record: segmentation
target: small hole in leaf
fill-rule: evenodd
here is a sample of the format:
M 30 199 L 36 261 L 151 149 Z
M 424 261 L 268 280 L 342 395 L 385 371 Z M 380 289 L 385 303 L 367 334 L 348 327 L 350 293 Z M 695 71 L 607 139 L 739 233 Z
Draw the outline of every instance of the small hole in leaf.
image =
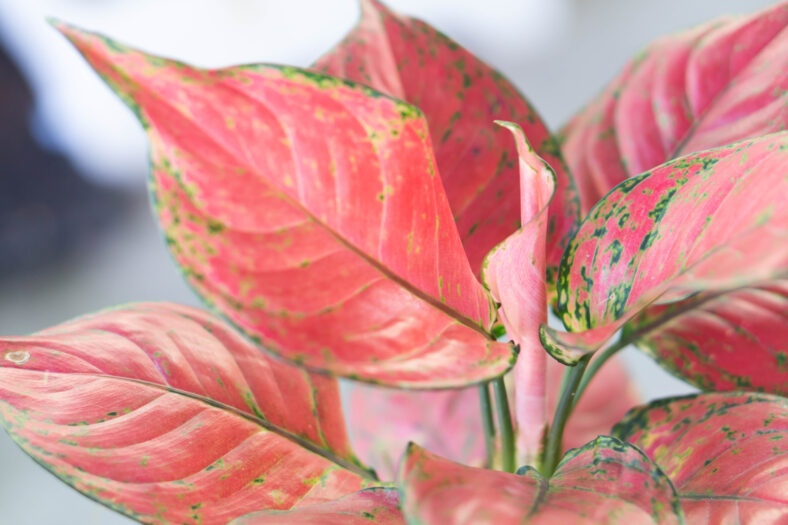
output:
M 9 361 L 15 364 L 19 365 L 23 364 L 29 360 L 31 356 L 29 352 L 22 350 L 12 351 L 6 352 L 4 356 L 5 360 Z

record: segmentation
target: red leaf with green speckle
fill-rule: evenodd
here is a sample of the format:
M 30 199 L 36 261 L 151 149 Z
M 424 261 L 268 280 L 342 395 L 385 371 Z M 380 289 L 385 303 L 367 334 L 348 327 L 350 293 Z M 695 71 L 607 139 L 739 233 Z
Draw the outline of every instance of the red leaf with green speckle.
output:
M 137 113 L 151 140 L 152 185 L 158 214 L 174 256 L 197 291 L 244 331 L 274 352 L 301 365 L 360 380 L 406 387 L 445 387 L 465 385 L 500 375 L 510 367 L 514 358 L 512 347 L 493 341 L 488 334 L 495 312 L 489 296 L 476 279 L 466 258 L 436 167 L 425 119 L 416 107 L 347 81 L 289 67 L 258 65 L 206 71 L 138 52 L 99 36 L 61 25 L 62 30 L 92 65 Z
M 556 171 L 556 195 L 550 208 L 547 261 L 553 277 L 562 253 L 578 220 L 578 204 L 576 190 L 555 141 L 538 115 L 512 84 L 496 71 L 455 42 L 424 22 L 394 13 L 376 0 L 361 0 L 362 12 L 358 25 L 330 52 L 316 63 L 318 70 L 368 85 L 419 107 L 425 113 L 435 145 L 435 155 L 458 228 L 473 269 L 478 273 L 485 255 L 520 226 L 517 154 L 506 131 L 494 126 L 493 120 L 511 121 L 520 125 L 538 154 L 550 163 Z
M 405 520 L 398 508 L 399 495 L 395 489 L 381 488 L 365 489 L 337 500 L 306 506 L 289 511 L 262 511 L 250 514 L 232 521 L 229 525 L 340 525 L 369 525 L 370 523 L 388 525 L 405 525 Z
M 349 388 L 347 418 L 348 430 L 353 448 L 364 461 L 374 467 L 382 480 L 393 480 L 402 452 L 410 441 L 418 443 L 427 449 L 448 459 L 474 466 L 482 466 L 486 458 L 478 388 L 471 388 L 432 392 L 415 392 L 380 388 L 357 384 Z M 640 400 L 633 383 L 621 361 L 615 357 L 605 364 L 582 397 L 568 420 L 564 436 L 564 446 L 579 447 L 601 434 L 607 433 L 613 424 L 619 421 Z M 554 412 L 560 394 L 559 387 L 566 367 L 552 359 L 547 362 L 547 385 L 546 408 L 548 415 Z
M 553 476 L 549 480 L 530 467 L 522 468 L 519 475 L 469 467 L 448 461 L 413 445 L 409 448 L 399 472 L 403 513 L 411 523 L 470 524 L 574 524 L 578 525 L 617 524 L 672 524 L 683 523 L 679 502 L 668 478 L 639 450 L 614 438 L 602 436 L 582 447 L 570 450 L 562 460 Z
M 626 327 L 627 332 L 624 337 L 638 337 L 636 344 L 669 371 L 701 389 L 719 391 L 737 390 L 762 391 L 788 396 L 788 281 L 782 279 L 766 284 L 722 294 L 708 293 L 677 303 L 649 307 Z
M 788 520 L 788 399 L 765 394 L 713 393 L 674 399 L 660 400 L 634 410 L 614 429 L 614 433 L 638 446 L 659 465 L 672 481 L 679 495 L 688 525 L 714 525 L 731 524 L 752 525 L 783 524 Z
M 563 333 L 547 328 L 543 331 L 544 341 L 559 360 L 572 363 L 581 355 L 600 347 L 618 328 L 653 302 L 669 303 L 685 298 L 697 292 L 723 292 L 768 281 L 788 273 L 788 208 L 784 204 L 784 195 L 788 194 L 788 132 L 782 132 L 677 159 L 620 184 L 592 210 L 565 253 L 559 275 L 558 308 L 565 325 L 575 333 Z
M 782 130 L 788 123 L 788 3 L 781 3 L 749 16 L 725 19 L 657 40 L 631 61 L 598 98 L 572 119 L 563 132 L 563 151 L 576 180 L 584 214 L 614 186 L 627 178 L 678 156 Z
M 0 421 L 20 447 L 51 472 L 86 495 L 133 518 L 150 523 L 223 523 L 242 514 L 265 509 L 285 510 L 335 499 L 371 485 L 371 474 L 355 458 L 347 441 L 336 381 L 270 359 L 213 316 L 192 308 L 159 303 L 126 306 L 81 318 L 30 336 L 0 339 Z

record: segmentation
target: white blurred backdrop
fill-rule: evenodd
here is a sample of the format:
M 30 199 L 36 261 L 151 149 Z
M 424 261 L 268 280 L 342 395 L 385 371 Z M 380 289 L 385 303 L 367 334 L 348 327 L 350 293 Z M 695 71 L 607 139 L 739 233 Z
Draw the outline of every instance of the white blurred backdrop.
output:
M 22 279 L 0 281 L 0 334 L 22 335 L 99 308 L 130 301 L 161 299 L 199 305 L 169 258 L 145 199 L 146 145 L 141 129 L 128 111 L 44 18 L 49 15 L 100 32 L 145 50 L 202 66 L 223 66 L 236 63 L 269 62 L 306 66 L 341 38 L 357 19 L 358 7 L 352 0 L 0 0 L 0 37 L 36 92 L 36 107 L 31 121 L 38 141 L 67 155 L 81 172 L 93 179 L 124 189 L 134 203 L 118 222 L 53 270 Z M 485 0 L 391 0 L 387 3 L 395 10 L 427 20 L 503 72 L 527 95 L 554 131 L 599 90 L 633 54 L 655 37 L 700 23 L 717 16 L 752 11 L 772 3 L 766 0 Z M 4 433 L 0 433 L 0 525 L 115 524 L 129 521 L 75 493 L 24 456 Z M 636 352 L 629 350 L 624 354 L 645 399 L 692 391 Z

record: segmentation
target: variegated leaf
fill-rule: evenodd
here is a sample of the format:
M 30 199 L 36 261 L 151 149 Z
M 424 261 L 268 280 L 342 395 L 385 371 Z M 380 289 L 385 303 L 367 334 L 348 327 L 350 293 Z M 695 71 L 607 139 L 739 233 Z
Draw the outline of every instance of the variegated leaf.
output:
M 372 474 L 360 465 L 347 444 L 336 380 L 309 374 L 292 366 L 273 361 L 213 317 L 194 309 L 161 303 L 134 305 L 87 316 L 31 336 L 0 339 L 0 421 L 18 445 L 44 467 L 82 493 L 128 516 L 147 523 L 222 523 L 257 510 L 287 510 L 330 501 L 375 484 Z
M 788 399 L 765 394 L 712 393 L 680 398 L 661 400 L 633 410 L 614 430 L 615 434 L 635 444 L 654 460 L 671 479 L 676 488 L 689 525 L 779 525 L 788 521 Z
M 488 334 L 495 313 L 489 297 L 470 269 L 435 164 L 426 121 L 417 108 L 347 81 L 289 67 L 258 65 L 206 71 L 135 51 L 100 36 L 63 25 L 58 26 L 118 94 L 130 105 L 146 128 L 152 145 L 152 186 L 158 214 L 173 253 L 193 287 L 240 328 L 275 353 L 308 367 L 366 381 L 406 387 L 447 387 L 464 385 L 503 374 L 515 359 L 510 346 L 493 341 Z
M 663 525 L 683 523 L 680 505 L 674 489 L 667 477 L 639 450 L 614 438 L 601 436 L 594 441 L 578 449 L 570 450 L 560 463 L 555 474 L 548 480 L 531 467 L 524 467 L 518 475 L 460 465 L 434 455 L 414 445 L 408 448 L 399 476 L 403 512 L 410 523 L 495 525 L 572 523 L 576 525 L 625 524 L 656 524 Z
M 722 292 L 778 278 L 788 272 L 788 207 L 784 206 L 783 197 L 788 191 L 788 132 L 781 132 L 736 144 L 683 157 L 620 184 L 592 210 L 563 256 L 559 284 L 559 312 L 565 325 L 575 333 L 563 333 L 547 328 L 543 331 L 544 341 L 557 359 L 569 363 L 604 344 L 624 323 L 655 301 L 667 303 L 683 299 L 697 292 Z
M 398 508 L 399 497 L 396 489 L 386 488 L 373 488 L 363 490 L 343 497 L 337 500 L 314 504 L 287 511 L 258 511 L 232 521 L 229 525 L 368 525 L 372 523 L 382 525 L 405 525 L 405 520 Z
M 550 163 L 556 172 L 556 195 L 550 209 L 547 249 L 547 259 L 552 283 L 562 253 L 578 221 L 578 203 L 576 190 L 555 141 L 534 109 L 508 80 L 457 43 L 422 21 L 394 13 L 377 0 L 361 0 L 362 18 L 342 42 L 317 62 L 316 69 L 368 85 L 419 107 L 425 113 L 435 145 L 435 154 L 452 211 L 473 269 L 479 271 L 484 257 L 491 249 L 517 230 L 520 224 L 517 154 L 506 132 L 493 126 L 493 120 L 512 121 L 521 126 L 537 153 Z
M 716 391 L 738 390 L 759 391 L 788 395 L 788 281 L 782 279 L 758 286 L 734 291 L 725 294 L 707 293 L 676 303 L 649 307 L 625 327 L 625 338 L 634 339 L 639 347 L 652 356 L 667 370 L 701 389 Z
M 575 117 L 563 132 L 564 154 L 575 176 L 584 215 L 608 191 L 623 180 L 679 156 L 783 130 L 788 122 L 788 3 L 780 2 L 753 15 L 718 20 L 703 26 L 657 40 L 627 64 L 601 95 Z

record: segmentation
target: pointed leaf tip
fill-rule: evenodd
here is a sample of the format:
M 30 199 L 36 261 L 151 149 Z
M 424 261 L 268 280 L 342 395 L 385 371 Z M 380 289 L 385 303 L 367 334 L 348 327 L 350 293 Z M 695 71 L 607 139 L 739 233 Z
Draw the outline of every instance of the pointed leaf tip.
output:
M 494 123 L 512 132 L 519 152 L 522 154 L 522 151 L 529 152 L 533 152 L 534 150 L 526 136 L 520 125 L 514 122 L 502 120 L 494 120 Z M 524 148 L 520 147 L 524 145 Z
M 546 324 L 541 324 L 539 328 L 539 335 L 540 341 L 545 350 L 555 359 L 561 363 L 568 366 L 575 366 L 583 355 L 587 353 L 584 349 L 575 347 L 568 341 L 562 339 L 559 335 L 569 336 L 573 334 L 560 332 L 553 329 Z

